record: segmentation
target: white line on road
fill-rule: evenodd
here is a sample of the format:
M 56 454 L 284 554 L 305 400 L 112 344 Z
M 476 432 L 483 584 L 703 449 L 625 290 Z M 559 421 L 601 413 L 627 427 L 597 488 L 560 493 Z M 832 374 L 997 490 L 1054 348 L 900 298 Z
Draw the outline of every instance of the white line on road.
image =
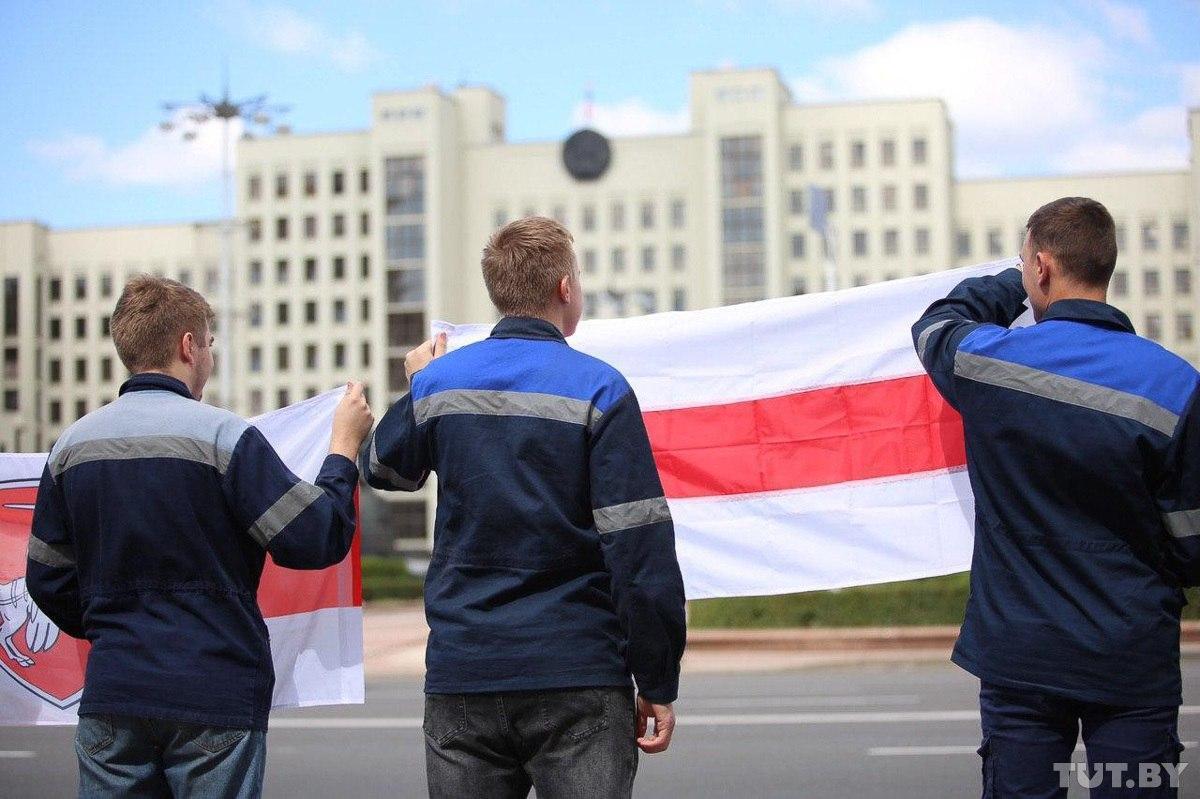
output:
M 965 745 L 961 746 L 949 745 L 947 746 L 910 746 L 888 747 L 873 747 L 867 750 L 869 755 L 886 757 L 907 756 L 975 755 L 978 747 L 974 745 Z M 1181 742 L 1186 749 L 1192 749 L 1197 746 L 1197 742 L 1193 741 Z M 1074 751 L 1078 753 L 1086 751 L 1083 744 L 1078 744 Z
M 36 753 L 34 751 L 22 750 L 0 750 L 0 759 L 27 759 L 36 757 Z
M 979 721 L 978 710 L 938 710 L 934 711 L 906 711 L 746 714 L 680 714 L 679 725 L 700 726 L 773 726 L 835 724 L 924 723 L 964 721 Z M 419 717 L 284 717 L 271 719 L 270 726 L 274 729 L 327 729 L 331 730 L 420 729 L 424 720 Z M 1180 708 L 1180 715 L 1200 715 L 1200 706 L 1184 706 Z
M 730 709 L 760 707 L 798 707 L 879 706 L 920 705 L 920 696 L 909 694 L 905 695 L 804 696 L 748 696 L 743 698 L 733 697 L 687 699 L 679 702 L 689 708 Z

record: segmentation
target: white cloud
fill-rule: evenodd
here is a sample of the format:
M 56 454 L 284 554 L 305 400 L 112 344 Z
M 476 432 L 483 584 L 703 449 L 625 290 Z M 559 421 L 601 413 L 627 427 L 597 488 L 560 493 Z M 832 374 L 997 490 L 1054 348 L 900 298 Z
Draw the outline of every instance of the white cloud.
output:
M 1160 106 L 1145 110 L 1126 124 L 1104 124 L 1073 142 L 1056 159 L 1055 167 L 1068 171 L 1093 171 L 1185 168 L 1188 160 L 1188 146 L 1184 133 L 1187 129 L 1186 116 L 1183 106 Z
M 637 97 L 613 103 L 591 103 L 589 120 L 589 104 L 585 102 L 577 103 L 572 112 L 572 124 L 577 127 L 585 126 L 592 127 L 608 135 L 616 137 L 672 134 L 687 131 L 690 122 L 688 110 L 684 108 L 674 111 L 663 111 L 652 107 Z
M 1182 101 L 1188 106 L 1200 106 L 1200 63 L 1182 65 L 1180 68 Z
M 208 15 L 232 33 L 277 53 L 321 60 L 329 63 L 342 72 L 351 73 L 363 71 L 383 58 L 382 52 L 376 49 L 362 32 L 353 30 L 337 33 L 291 8 L 278 4 L 257 4 L 244 0 L 216 0 L 205 9 Z
M 772 4 L 778 9 L 786 11 L 800 11 L 826 17 L 839 17 L 872 18 L 878 15 L 879 8 L 875 0 L 772 0 Z
M 1115 38 L 1126 40 L 1145 46 L 1150 45 L 1153 40 L 1146 9 L 1114 0 L 1096 0 L 1098 10 Z
M 148 186 L 179 188 L 196 188 L 219 177 L 221 161 L 221 133 L 219 124 L 210 122 L 195 128 L 196 136 L 191 140 L 183 140 L 178 126 L 168 133 L 155 126 L 144 131 L 134 140 L 124 144 L 110 144 L 98 136 L 69 133 L 49 140 L 28 142 L 26 146 L 29 152 L 44 161 L 60 168 L 69 179 L 81 182 L 98 182 L 117 187 Z M 229 140 L 231 164 L 236 141 L 242 130 L 241 120 L 232 120 Z M 185 122 L 187 110 L 181 110 L 174 117 L 176 124 Z

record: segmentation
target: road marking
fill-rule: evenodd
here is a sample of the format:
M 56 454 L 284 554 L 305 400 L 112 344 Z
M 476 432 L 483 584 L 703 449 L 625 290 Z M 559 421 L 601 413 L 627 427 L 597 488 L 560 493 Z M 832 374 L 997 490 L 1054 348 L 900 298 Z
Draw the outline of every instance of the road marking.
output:
M 869 706 L 874 705 L 885 706 L 920 705 L 920 696 L 908 695 L 811 696 L 762 696 L 703 698 L 680 700 L 680 704 L 689 708 L 733 709 L 756 707 L 805 707 Z
M 936 710 L 932 711 L 867 711 L 748 714 L 680 714 L 678 720 L 680 726 L 786 726 L 840 724 L 922 723 L 966 721 L 978 722 L 980 718 L 978 710 Z M 349 730 L 393 729 L 420 729 L 424 723 L 422 717 L 283 717 L 271 719 L 270 726 L 274 729 L 308 729 Z M 1200 715 L 1200 706 L 1182 706 L 1179 715 Z
M 34 751 L 22 750 L 0 750 L 0 759 L 27 759 L 36 757 L 36 753 Z
M 870 756 L 892 757 L 901 756 L 935 756 L 976 754 L 978 747 L 973 745 L 960 746 L 950 745 L 948 746 L 911 746 L 889 747 L 873 747 L 867 750 Z M 1197 742 L 1193 741 L 1181 742 L 1186 749 L 1192 749 L 1197 746 Z M 1079 754 L 1086 750 L 1081 742 L 1076 747 L 1074 751 Z

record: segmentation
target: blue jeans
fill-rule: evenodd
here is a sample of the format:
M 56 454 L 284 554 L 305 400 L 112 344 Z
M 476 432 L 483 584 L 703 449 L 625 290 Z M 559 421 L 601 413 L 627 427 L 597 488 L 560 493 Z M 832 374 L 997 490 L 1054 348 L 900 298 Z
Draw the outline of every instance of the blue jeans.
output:
M 984 799 L 1066 799 L 1069 784 L 1089 788 L 1092 799 L 1140 798 L 1155 797 L 1164 799 L 1178 797 L 1177 783 L 1193 775 L 1178 776 L 1179 755 L 1183 749 L 1177 735 L 1178 706 L 1151 707 L 1125 707 L 1084 702 L 982 682 L 980 696 L 983 739 L 981 749 Z M 1086 752 L 1086 763 L 1077 767 L 1070 762 L 1081 730 Z
M 263 731 L 212 727 L 146 718 L 100 714 L 80 716 L 75 745 L 80 773 L 80 797 L 194 797 L 198 799 L 255 799 L 261 795 L 265 762 L 266 738 Z

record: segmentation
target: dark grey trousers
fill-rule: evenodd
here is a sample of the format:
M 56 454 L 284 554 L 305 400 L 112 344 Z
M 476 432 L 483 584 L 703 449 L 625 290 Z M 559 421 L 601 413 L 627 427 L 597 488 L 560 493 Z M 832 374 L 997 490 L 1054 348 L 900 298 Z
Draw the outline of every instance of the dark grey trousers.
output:
M 527 796 L 532 786 L 540 799 L 618 799 L 631 796 L 637 763 L 635 704 L 632 687 L 610 687 L 464 695 L 427 694 L 424 721 L 428 783 L 430 799 L 507 799 Z

